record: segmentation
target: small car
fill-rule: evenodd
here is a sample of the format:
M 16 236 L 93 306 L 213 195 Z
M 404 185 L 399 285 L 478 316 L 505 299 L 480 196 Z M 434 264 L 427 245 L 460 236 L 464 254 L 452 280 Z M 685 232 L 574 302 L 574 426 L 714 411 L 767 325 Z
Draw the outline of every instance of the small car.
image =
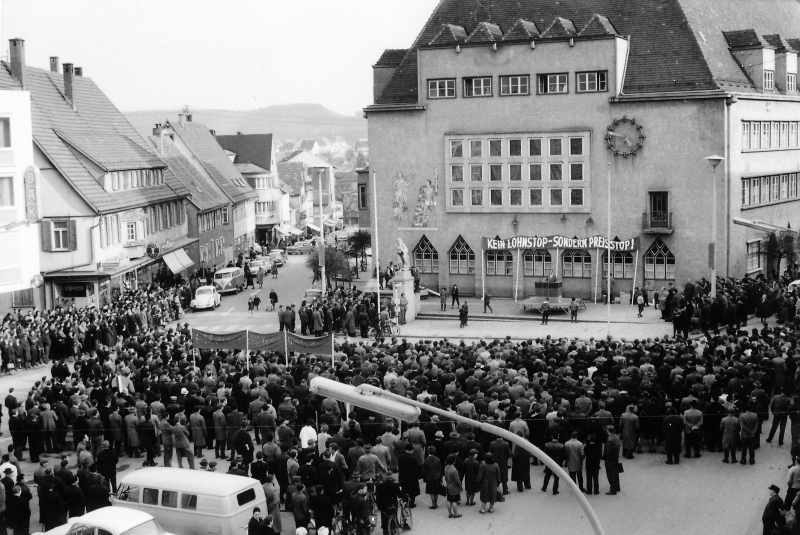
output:
M 190 305 L 193 311 L 210 308 L 212 310 L 221 305 L 221 297 L 215 286 L 203 286 L 196 289 L 195 298 L 191 301 Z
M 321 300 L 322 294 L 322 290 L 317 288 L 313 288 L 305 291 L 304 296 L 304 300 L 310 303 L 315 302 L 313 301 Z
M 66 524 L 56 527 L 44 533 L 38 532 L 32 535 L 172 535 L 164 530 L 152 516 L 146 512 L 120 507 L 112 506 L 98 509 L 81 516 L 70 518 Z
M 294 245 L 290 246 L 286 248 L 286 254 L 298 254 L 300 255 L 305 254 L 310 254 L 314 250 L 316 246 L 313 242 L 309 241 L 305 241 L 301 242 L 298 242 Z
M 234 267 L 221 269 L 214 274 L 214 285 L 219 293 L 233 292 L 235 293 L 244 289 L 245 282 L 244 277 L 244 271 L 242 268 Z
M 274 263 L 281 267 L 284 265 L 287 259 L 286 254 L 283 249 L 274 249 L 268 254 L 268 258 Z
M 263 268 L 264 272 L 270 271 L 272 266 L 272 261 L 267 257 L 259 257 L 249 262 L 250 272 L 255 276 L 258 272 L 259 268 Z

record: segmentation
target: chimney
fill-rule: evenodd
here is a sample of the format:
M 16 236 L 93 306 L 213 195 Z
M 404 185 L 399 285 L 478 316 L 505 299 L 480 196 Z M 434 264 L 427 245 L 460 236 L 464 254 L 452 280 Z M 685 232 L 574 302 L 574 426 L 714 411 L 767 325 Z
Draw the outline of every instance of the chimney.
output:
M 76 77 L 82 77 L 83 75 L 82 67 L 75 67 L 74 69 L 74 73 Z
M 155 136 L 160 135 L 161 131 L 161 123 L 156 123 L 154 128 L 153 129 L 153 134 L 151 135 Z
M 185 126 L 186 120 L 186 113 L 180 112 L 178 115 L 180 125 L 183 126 Z
M 50 70 L 53 72 L 58 73 L 59 71 L 59 57 L 55 56 L 51 57 L 50 58 Z
M 210 132 L 212 136 L 216 136 L 216 131 L 213 129 L 209 129 Z
M 26 68 L 25 61 L 24 40 L 19 38 L 10 39 L 10 63 L 11 73 L 24 89 L 26 86 Z
M 74 110 L 73 89 L 73 63 L 63 63 L 64 89 L 64 94 L 66 99 L 73 108 Z
M 186 113 L 186 121 L 188 122 L 192 122 L 192 114 L 190 113 Z

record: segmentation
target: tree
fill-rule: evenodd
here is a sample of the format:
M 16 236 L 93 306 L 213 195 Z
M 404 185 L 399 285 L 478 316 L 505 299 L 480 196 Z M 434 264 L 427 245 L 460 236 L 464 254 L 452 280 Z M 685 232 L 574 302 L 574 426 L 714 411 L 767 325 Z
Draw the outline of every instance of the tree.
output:
M 350 266 L 346 256 L 342 251 L 332 246 L 327 246 L 325 249 L 325 266 L 326 284 L 329 289 L 331 286 L 331 280 L 337 278 L 341 278 L 345 280 L 350 280 L 351 276 Z M 312 270 L 314 278 L 312 284 L 321 278 L 320 270 L 319 251 L 315 249 L 307 259 L 307 266 Z
M 371 247 L 371 234 L 369 230 L 360 229 L 348 237 L 348 244 L 350 252 L 357 261 L 359 256 L 361 256 L 362 260 L 366 262 L 366 250 Z

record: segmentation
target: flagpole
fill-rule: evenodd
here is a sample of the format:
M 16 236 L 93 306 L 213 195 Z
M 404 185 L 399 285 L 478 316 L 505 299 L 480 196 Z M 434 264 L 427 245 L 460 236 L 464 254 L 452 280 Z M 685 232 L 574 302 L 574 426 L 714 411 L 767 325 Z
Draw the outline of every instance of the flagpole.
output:
M 326 295 L 326 248 L 324 236 L 324 220 L 323 201 L 322 197 L 323 193 L 322 186 L 322 169 L 320 169 L 318 173 L 319 194 L 320 198 L 319 202 L 320 212 L 320 248 L 321 254 L 317 256 L 321 257 L 320 264 L 322 298 L 324 299 Z M 332 198 L 328 202 L 332 202 Z

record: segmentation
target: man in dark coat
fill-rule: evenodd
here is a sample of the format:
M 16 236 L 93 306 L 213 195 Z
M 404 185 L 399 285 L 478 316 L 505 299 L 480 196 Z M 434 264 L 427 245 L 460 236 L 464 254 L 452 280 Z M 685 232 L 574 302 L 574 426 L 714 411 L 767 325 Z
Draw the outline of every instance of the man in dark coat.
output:
M 22 498 L 22 488 L 14 485 L 12 493 L 6 500 L 6 525 L 13 529 L 13 535 L 28 535 L 29 533 L 31 512 L 28 500 Z
M 45 484 L 39 497 L 40 516 L 40 520 L 44 527 L 44 531 L 48 531 L 54 528 L 65 524 L 67 519 L 67 511 L 65 503 L 62 497 L 54 491 L 52 484 Z
M 607 426 L 608 438 L 605 445 L 603 456 L 605 463 L 606 474 L 610 487 L 610 491 L 605 494 L 609 495 L 614 495 L 621 491 L 619 480 L 619 457 L 621 449 L 621 442 L 616 433 L 614 426 Z M 681 451 L 678 450 L 678 457 Z
M 665 441 L 665 448 L 667 456 L 666 464 L 680 464 L 681 445 L 682 433 L 684 429 L 684 425 L 683 420 L 674 407 L 669 407 L 667 411 L 667 415 L 664 419 L 662 426 L 662 435 Z
M 553 436 L 545 446 L 544 451 L 558 466 L 562 466 L 565 458 L 565 446 L 559 442 L 557 437 Z M 545 476 L 542 488 L 542 491 L 546 492 L 551 476 L 554 478 L 553 493 L 555 495 L 559 494 L 559 476 L 554 473 L 547 465 L 545 468 Z
M 69 484 L 63 495 L 69 518 L 85 515 L 86 506 L 84 493 L 79 486 L 77 478 L 74 478 L 74 481 Z
M 511 456 L 511 451 L 509 445 L 505 440 L 498 437 L 498 438 L 491 442 L 489 448 L 489 452 L 493 454 L 494 458 L 500 469 L 500 476 L 504 495 L 509 494 L 508 485 L 508 462 Z
M 246 472 L 253 459 L 254 446 L 251 438 L 247 430 L 247 423 L 243 420 L 240 425 L 240 429 L 235 433 L 233 443 L 236 452 L 241 456 L 243 468 Z
M 154 466 L 158 463 L 154 463 L 154 453 L 157 443 L 158 437 L 155 424 L 151 421 L 151 412 L 149 409 L 145 411 L 145 416 L 143 421 L 138 424 L 138 432 L 142 447 L 146 453 L 146 459 L 142 466 Z
M 419 480 L 421 468 L 417 458 L 414 454 L 414 446 L 411 444 L 406 444 L 405 453 L 398 458 L 398 481 L 404 493 L 408 495 L 411 508 L 415 506 L 415 499 L 421 492 L 419 484 Z
M 97 455 L 96 462 L 98 472 L 111 486 L 113 494 L 117 492 L 116 469 L 118 462 L 118 456 L 114 450 L 110 447 L 110 443 L 107 441 L 103 441 L 103 446 Z
M 783 505 L 783 500 L 779 497 L 780 488 L 775 485 L 771 485 L 769 488 L 770 494 L 769 500 L 762 515 L 763 533 L 765 535 L 771 535 L 775 527 L 782 524 L 784 518 L 781 513 L 781 509 Z

